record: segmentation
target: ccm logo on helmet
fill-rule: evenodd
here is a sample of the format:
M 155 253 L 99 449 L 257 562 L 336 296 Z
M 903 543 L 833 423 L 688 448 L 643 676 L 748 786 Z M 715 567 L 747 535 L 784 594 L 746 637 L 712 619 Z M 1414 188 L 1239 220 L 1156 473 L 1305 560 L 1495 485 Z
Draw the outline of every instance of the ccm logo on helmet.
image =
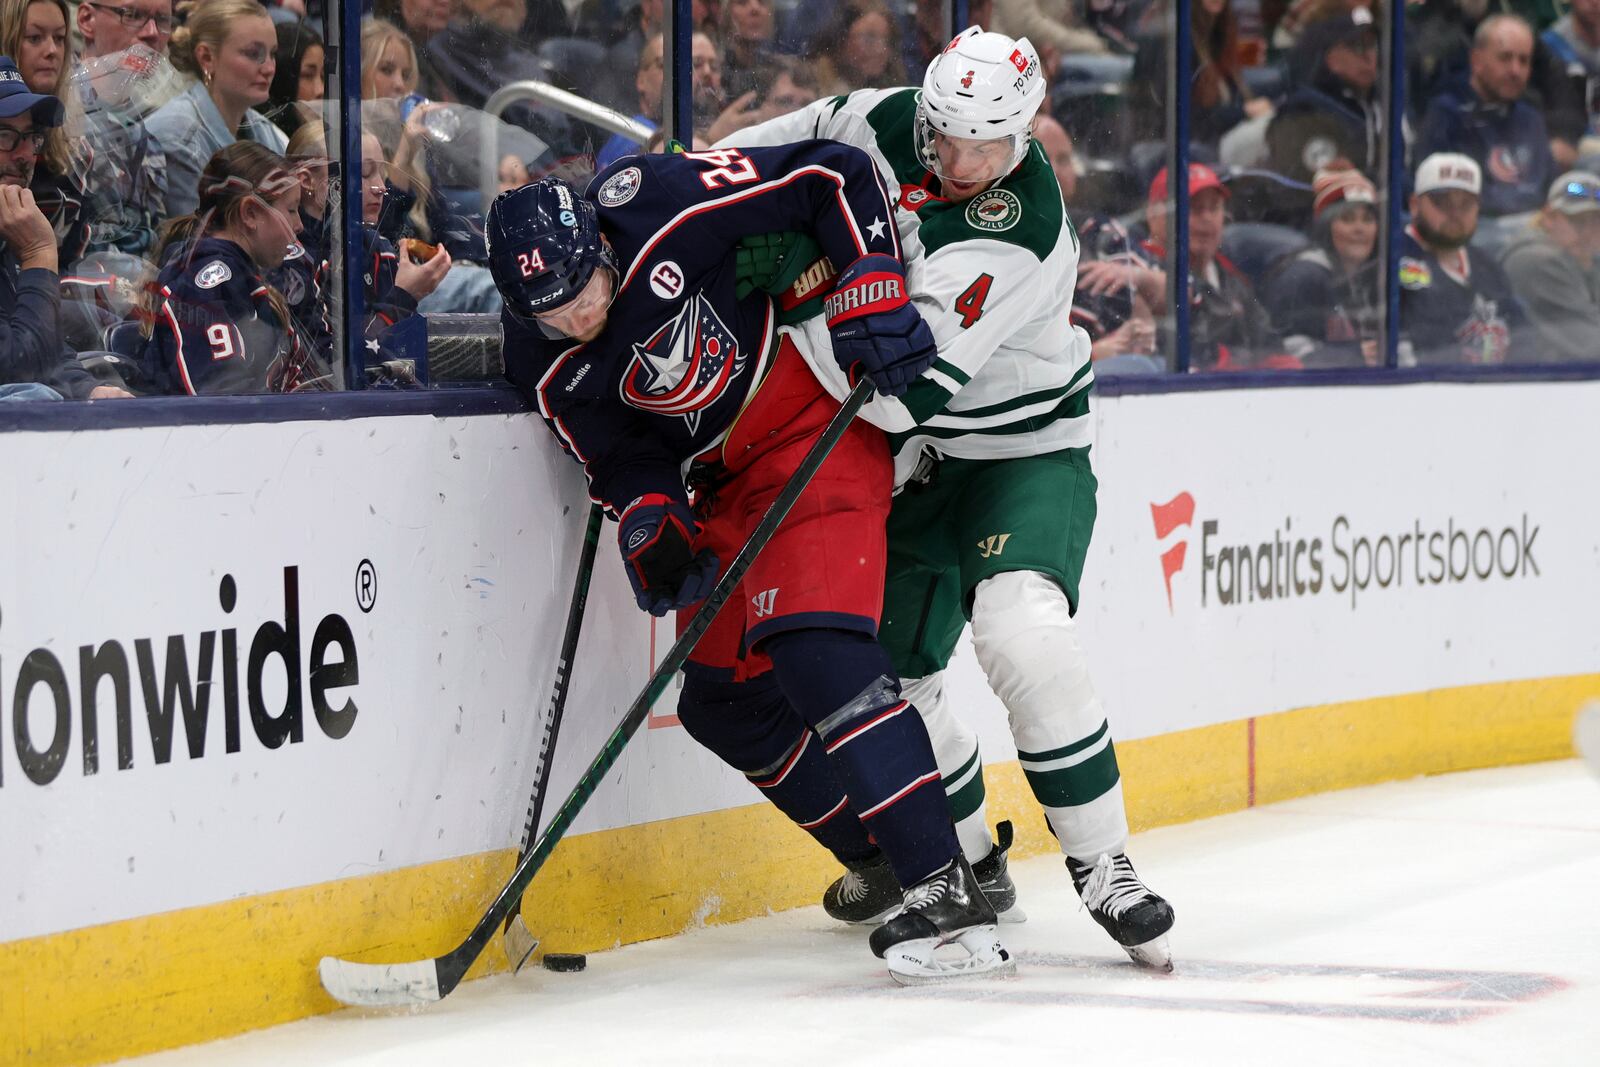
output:
M 881 303 L 897 306 L 905 301 L 900 278 L 889 276 L 863 284 L 853 285 L 828 297 L 825 302 L 826 317 L 831 321 L 851 312 L 870 313 L 881 309 L 875 306 Z

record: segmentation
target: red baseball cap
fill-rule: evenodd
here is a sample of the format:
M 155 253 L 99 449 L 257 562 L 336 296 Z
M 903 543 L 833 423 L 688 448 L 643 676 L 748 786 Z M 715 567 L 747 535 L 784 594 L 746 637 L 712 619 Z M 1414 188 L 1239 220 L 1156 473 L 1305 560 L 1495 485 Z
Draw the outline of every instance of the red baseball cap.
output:
M 1219 190 L 1226 200 L 1231 194 L 1220 178 L 1210 167 L 1200 163 L 1190 163 L 1188 190 L 1191 199 L 1200 192 L 1209 189 Z M 1151 202 L 1165 200 L 1168 194 L 1168 169 L 1164 166 L 1153 179 L 1147 199 Z

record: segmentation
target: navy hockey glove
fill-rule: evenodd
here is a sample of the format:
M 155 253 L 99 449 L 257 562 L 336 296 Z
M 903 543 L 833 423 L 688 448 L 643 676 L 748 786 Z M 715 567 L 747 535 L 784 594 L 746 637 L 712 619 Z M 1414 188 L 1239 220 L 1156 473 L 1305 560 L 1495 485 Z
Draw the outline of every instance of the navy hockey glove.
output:
M 658 617 L 672 610 L 682 609 L 706 596 L 714 585 L 719 568 L 718 558 L 707 549 L 694 554 L 692 544 L 701 527 L 687 505 L 664 494 L 647 494 L 632 501 L 619 518 L 619 542 L 633 592 L 640 608 Z
M 836 361 L 853 382 L 864 372 L 881 394 L 899 396 L 934 361 L 937 351 L 933 335 L 915 308 L 909 302 L 902 263 L 889 255 L 875 254 L 859 258 L 842 272 L 834 289 L 826 299 L 824 309 Z

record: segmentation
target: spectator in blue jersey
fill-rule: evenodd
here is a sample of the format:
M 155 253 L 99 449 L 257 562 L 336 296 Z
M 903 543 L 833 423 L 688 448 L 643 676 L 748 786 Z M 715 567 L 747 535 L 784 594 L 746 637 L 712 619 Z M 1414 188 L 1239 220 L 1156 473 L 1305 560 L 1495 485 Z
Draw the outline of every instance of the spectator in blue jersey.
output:
M 1410 206 L 1412 219 L 1401 240 L 1399 273 L 1403 362 L 1501 364 L 1510 357 L 1514 344 L 1527 341 L 1520 334 L 1525 321 L 1522 307 L 1494 256 L 1470 244 L 1477 228 L 1482 177 L 1477 161 L 1458 153 L 1437 153 L 1424 159 L 1417 171 Z
M 0 56 L 0 399 L 105 398 L 131 395 L 124 390 L 98 384 L 61 343 L 59 266 L 56 234 L 29 190 L 46 131 L 60 127 L 65 108 L 56 97 L 31 93 L 11 58 Z
M 298 177 L 284 158 L 251 141 L 233 143 L 213 154 L 199 177 L 196 212 L 168 221 L 156 253 L 163 265 L 150 290 L 141 316 L 146 339 L 141 358 L 146 376 L 158 392 L 181 395 L 266 393 L 332 388 L 331 372 L 296 326 L 282 294 L 268 283 L 266 274 L 279 268 L 296 237 L 301 189 Z
M 1376 188 L 1371 180 L 1342 160 L 1316 174 L 1314 181 L 1312 244 L 1276 267 L 1263 285 L 1263 301 L 1284 341 L 1285 350 L 1301 359 L 1307 367 L 1373 366 L 1379 362 L 1380 291 L 1377 246 L 1378 225 Z
M 1271 169 L 1295 180 L 1308 183 L 1316 172 L 1338 157 L 1349 160 L 1365 172 L 1377 169 L 1382 126 L 1381 105 L 1374 90 L 1378 80 L 1379 40 L 1371 10 L 1359 7 L 1307 27 L 1302 43 L 1303 55 L 1316 69 L 1279 106 L 1266 132 Z
M 1555 174 L 1547 126 L 1541 111 L 1523 99 L 1529 80 L 1535 38 L 1527 23 L 1515 15 L 1493 15 L 1480 23 L 1473 39 L 1468 80 L 1442 91 L 1428 106 L 1413 153 L 1422 158 L 1438 153 L 1459 153 L 1474 159 L 1482 175 L 1481 211 L 1485 216 L 1497 217 L 1532 211 L 1542 204 L 1547 186 Z

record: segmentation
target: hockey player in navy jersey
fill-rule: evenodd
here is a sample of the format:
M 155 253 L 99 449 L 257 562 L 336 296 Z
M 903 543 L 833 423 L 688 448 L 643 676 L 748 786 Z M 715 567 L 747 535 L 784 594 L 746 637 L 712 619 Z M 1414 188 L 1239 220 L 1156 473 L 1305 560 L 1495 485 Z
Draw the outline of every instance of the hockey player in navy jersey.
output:
M 692 606 L 712 589 L 721 561 L 732 558 L 840 406 L 821 387 L 797 347 L 813 342 L 776 326 L 771 299 L 759 291 L 738 295 L 734 253 L 742 235 L 777 229 L 808 230 L 841 270 L 826 324 L 834 358 L 851 374 L 865 374 L 885 393 L 902 393 L 933 363 L 934 342 L 907 298 L 891 206 L 871 161 L 856 148 L 816 141 L 768 148 L 625 157 L 597 176 L 583 196 L 559 179 L 545 179 L 497 198 L 487 222 L 491 270 L 503 297 L 507 376 L 531 395 L 563 446 L 583 463 L 592 496 L 618 519 L 621 551 L 639 605 L 657 615 Z M 952 828 L 928 736 L 877 639 L 892 475 L 884 433 L 859 419 L 849 428 L 690 657 L 677 713 L 691 735 L 743 774 L 784 813 L 847 864 L 883 852 L 905 893 L 902 912 L 873 934 L 871 946 L 899 982 L 1008 970 L 1013 965 Z M 952 943 L 966 952 L 953 960 L 935 950 Z

